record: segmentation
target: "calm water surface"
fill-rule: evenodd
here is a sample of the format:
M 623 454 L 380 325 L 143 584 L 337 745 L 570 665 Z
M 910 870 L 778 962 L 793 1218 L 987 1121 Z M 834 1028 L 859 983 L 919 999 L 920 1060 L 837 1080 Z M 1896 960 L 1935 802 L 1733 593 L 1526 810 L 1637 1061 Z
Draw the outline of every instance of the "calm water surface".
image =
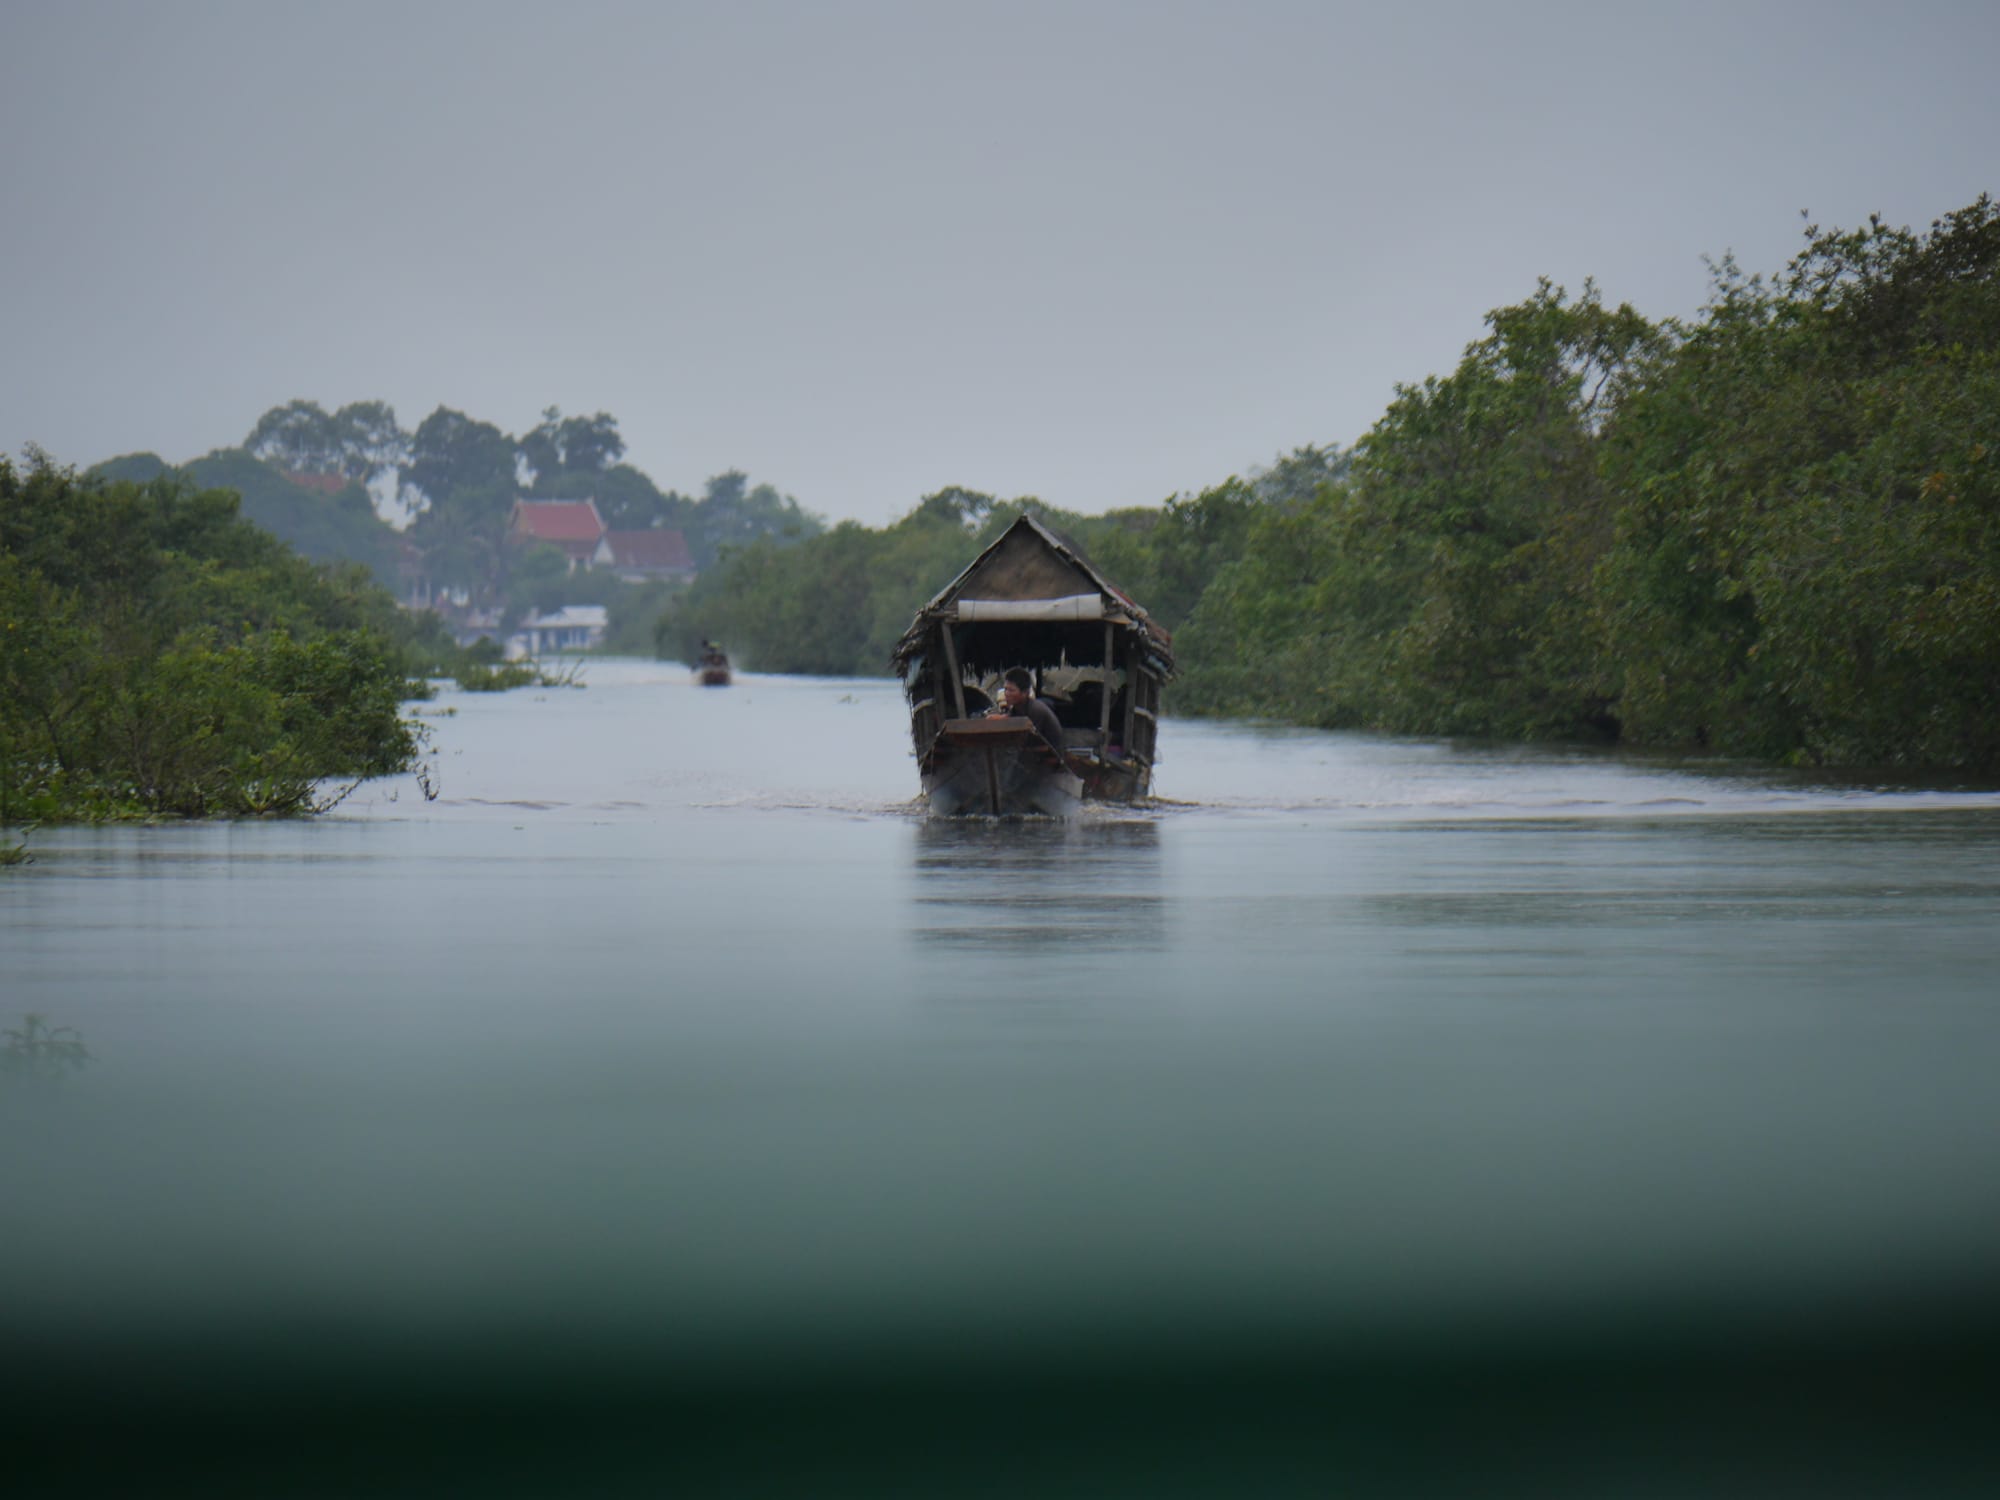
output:
M 767 1373 L 1019 1360 L 1042 1371 L 1083 1351 L 1185 1368 L 1282 1347 L 1407 1350 L 1443 1340 L 1757 1316 L 1849 1327 L 1932 1293 L 1973 1314 L 2000 1258 L 2000 795 L 1818 784 L 1773 772 L 1180 721 L 1164 727 L 1157 804 L 1052 824 L 925 819 L 895 683 L 754 677 L 704 692 L 676 665 L 604 661 L 575 689 L 441 697 L 429 705 L 438 800 L 407 779 L 364 786 L 317 823 L 36 831 L 34 865 L 0 873 L 0 1024 L 35 1013 L 82 1035 L 93 1061 L 65 1079 L 0 1078 L 1 1334 L 45 1354 L 148 1370 L 144 1355 L 325 1335 L 352 1357 L 447 1358 L 490 1346 L 541 1371 L 622 1348 L 698 1387 Z

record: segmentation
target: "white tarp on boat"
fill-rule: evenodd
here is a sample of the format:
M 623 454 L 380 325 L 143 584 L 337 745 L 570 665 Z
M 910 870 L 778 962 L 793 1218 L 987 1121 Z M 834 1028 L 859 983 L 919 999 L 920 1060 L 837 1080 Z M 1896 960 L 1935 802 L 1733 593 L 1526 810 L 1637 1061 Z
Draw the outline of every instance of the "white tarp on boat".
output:
M 981 600 L 960 598 L 955 604 L 959 621 L 1088 621 L 1104 619 L 1104 602 L 1100 593 L 1090 593 L 1052 599 L 1028 600 Z

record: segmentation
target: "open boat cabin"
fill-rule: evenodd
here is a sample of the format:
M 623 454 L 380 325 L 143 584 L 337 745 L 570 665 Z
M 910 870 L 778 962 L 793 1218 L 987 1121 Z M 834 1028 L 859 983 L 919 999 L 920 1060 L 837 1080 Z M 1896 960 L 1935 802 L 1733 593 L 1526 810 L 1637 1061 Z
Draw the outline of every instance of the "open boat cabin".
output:
M 1147 794 L 1156 753 L 1160 689 L 1173 672 L 1170 637 L 1140 606 L 1091 567 L 1070 544 L 1030 516 L 1023 516 L 920 611 L 892 657 L 909 701 L 912 737 L 930 804 L 938 812 L 1061 812 L 1080 797 L 1123 801 Z M 1019 719 L 997 724 L 982 717 L 1000 701 L 1003 673 L 1018 666 L 1032 674 L 1035 694 L 1054 710 L 1064 740 L 1060 759 Z

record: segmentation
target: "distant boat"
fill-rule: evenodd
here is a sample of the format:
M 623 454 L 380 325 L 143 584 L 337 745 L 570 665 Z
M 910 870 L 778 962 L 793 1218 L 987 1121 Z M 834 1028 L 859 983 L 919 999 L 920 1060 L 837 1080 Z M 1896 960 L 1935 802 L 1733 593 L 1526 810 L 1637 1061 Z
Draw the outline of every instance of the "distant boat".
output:
M 1147 795 L 1156 752 L 1159 690 L 1174 671 L 1170 637 L 1136 602 L 1094 570 L 1069 542 L 1025 514 L 921 610 L 895 650 L 892 663 L 903 679 L 923 789 L 933 813 L 1067 816 L 1085 799 L 1124 802 Z M 1031 672 L 1036 694 L 1055 711 L 1064 742 L 1059 754 L 1025 718 L 985 716 L 1000 701 L 1003 673 L 1016 666 Z
M 699 685 L 712 687 L 727 686 L 731 681 L 731 668 L 726 654 L 711 642 L 704 641 L 702 650 L 695 666 L 695 675 Z

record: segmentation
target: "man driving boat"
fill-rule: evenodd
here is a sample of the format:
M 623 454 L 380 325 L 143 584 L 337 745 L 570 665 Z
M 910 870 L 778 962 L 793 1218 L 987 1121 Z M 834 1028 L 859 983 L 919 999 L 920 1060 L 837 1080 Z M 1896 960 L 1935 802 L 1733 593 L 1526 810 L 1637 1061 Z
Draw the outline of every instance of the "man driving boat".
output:
M 1063 730 L 1055 713 L 1049 705 L 1032 694 L 1030 674 L 1019 667 L 1007 670 L 1003 677 L 1002 702 L 990 711 L 989 717 L 1013 716 L 1026 718 L 1061 758 L 1063 754 Z

